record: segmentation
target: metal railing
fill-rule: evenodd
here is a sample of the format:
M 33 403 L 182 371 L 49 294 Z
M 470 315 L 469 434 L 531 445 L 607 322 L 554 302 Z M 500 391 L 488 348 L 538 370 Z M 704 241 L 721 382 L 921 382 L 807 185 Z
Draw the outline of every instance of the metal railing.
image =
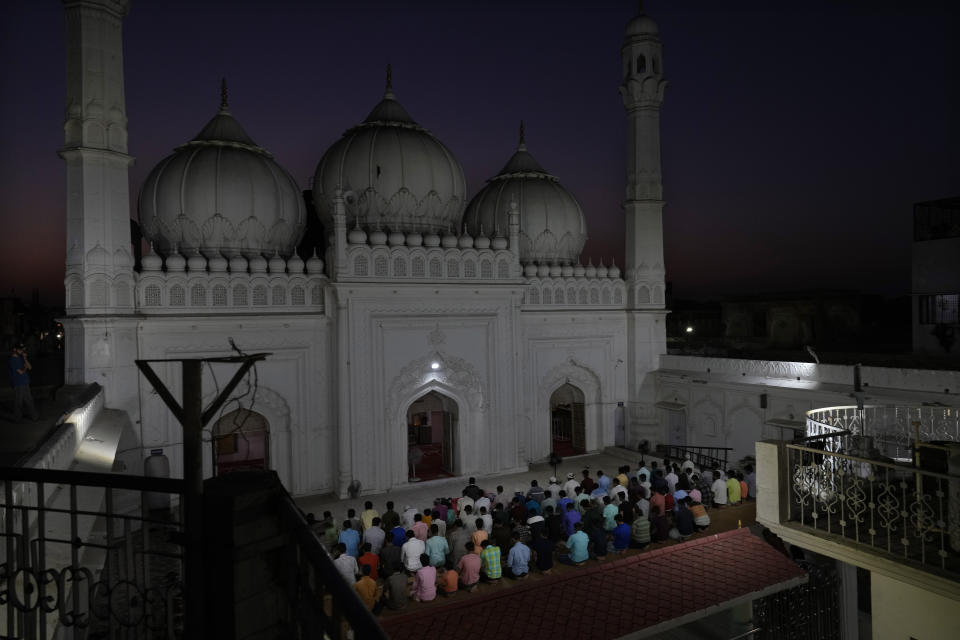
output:
M 837 536 L 853 543 L 960 580 L 960 477 L 920 469 L 916 467 L 830 451 L 823 448 L 791 444 L 785 444 L 786 459 L 789 482 L 788 519 L 802 527 Z
M 853 406 L 844 406 L 821 408 L 807 412 L 807 435 L 820 435 L 843 430 L 851 431 L 854 435 L 845 448 L 848 453 L 856 453 L 865 457 L 884 456 L 893 459 L 904 459 L 911 458 L 916 425 L 920 440 L 928 442 L 960 442 L 960 410 L 954 407 L 940 406 L 868 406 L 860 408 Z
M 285 493 L 279 504 L 280 527 L 290 538 L 285 550 L 286 560 L 282 563 L 284 607 L 285 605 L 288 638 L 319 638 L 326 637 L 336 640 L 348 637 L 348 631 L 352 629 L 352 637 L 373 640 L 387 640 L 387 636 L 372 613 L 361 600 L 352 585 L 345 581 L 289 494 Z
M 719 468 L 723 470 L 728 470 L 728 454 L 734 448 L 726 447 L 710 447 L 679 445 L 662 445 L 657 445 L 657 451 L 671 460 L 684 460 L 688 458 L 696 465 L 702 468 Z
M 62 630 L 76 637 L 177 638 L 183 634 L 183 581 L 184 569 L 183 542 L 184 526 L 179 506 L 170 507 L 172 497 L 178 505 L 183 483 L 173 479 L 21 468 L 2 468 L 0 472 L 3 488 L 0 509 L 0 636 L 46 640 Z

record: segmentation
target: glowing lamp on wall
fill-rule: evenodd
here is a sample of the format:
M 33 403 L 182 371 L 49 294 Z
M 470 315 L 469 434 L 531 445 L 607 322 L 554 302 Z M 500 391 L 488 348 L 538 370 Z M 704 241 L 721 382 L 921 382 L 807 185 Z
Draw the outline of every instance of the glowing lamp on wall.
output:
M 687 326 L 685 330 L 685 332 L 689 334 L 694 332 L 694 330 L 693 326 Z
M 436 370 L 440 369 L 440 365 L 441 366 L 439 361 L 433 361 L 430 366 L 432 370 Z

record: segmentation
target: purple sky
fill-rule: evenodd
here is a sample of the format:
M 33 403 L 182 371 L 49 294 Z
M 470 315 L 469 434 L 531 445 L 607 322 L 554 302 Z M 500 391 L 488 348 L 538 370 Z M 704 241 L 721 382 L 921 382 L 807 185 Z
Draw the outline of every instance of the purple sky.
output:
M 789 10 L 784 3 L 722 1 L 646 2 L 647 12 L 658 21 L 665 46 L 664 72 L 670 82 L 662 117 L 667 275 L 679 297 L 830 287 L 899 294 L 909 292 L 912 202 L 960 195 L 960 101 L 956 90 L 960 53 L 950 37 L 958 28 L 955 2 L 804 2 Z M 625 116 L 618 92 L 622 33 L 637 4 L 630 1 L 341 2 L 337 1 L 135 0 L 125 24 L 125 65 L 130 151 L 137 161 L 130 174 L 133 203 L 145 176 L 172 148 L 192 138 L 218 108 L 220 76 L 228 77 L 232 111 L 258 143 L 270 150 L 305 189 L 323 152 L 349 127 L 359 122 L 382 95 L 385 65 L 392 62 L 395 92 L 410 114 L 448 146 L 464 166 L 470 197 L 501 167 L 515 148 L 519 119 L 525 119 L 529 150 L 581 200 L 591 234 L 583 257 L 623 263 L 622 215 Z M 56 0 L 40 0 L 7 6 L 0 37 L 4 66 L 0 88 L 0 294 L 40 287 L 44 300 L 61 303 L 64 252 L 64 167 L 55 150 L 63 143 L 64 62 L 62 6 Z

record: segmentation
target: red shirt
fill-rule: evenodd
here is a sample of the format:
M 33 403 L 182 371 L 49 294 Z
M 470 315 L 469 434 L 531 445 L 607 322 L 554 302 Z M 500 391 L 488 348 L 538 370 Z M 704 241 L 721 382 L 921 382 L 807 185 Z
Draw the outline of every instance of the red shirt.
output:
M 366 552 L 360 556 L 357 560 L 358 565 L 362 567 L 364 565 L 370 565 L 371 568 L 370 573 L 370 577 L 375 581 L 378 577 L 379 557 L 371 552 Z
M 673 509 L 675 505 L 675 501 L 672 494 L 669 493 L 664 496 L 664 503 L 665 513 L 669 512 Z

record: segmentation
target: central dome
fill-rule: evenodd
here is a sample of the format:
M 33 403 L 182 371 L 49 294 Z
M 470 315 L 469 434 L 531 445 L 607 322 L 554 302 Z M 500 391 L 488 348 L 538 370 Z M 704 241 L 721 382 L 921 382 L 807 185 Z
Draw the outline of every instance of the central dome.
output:
M 322 157 L 315 173 L 314 194 L 321 220 L 328 229 L 332 228 L 333 197 L 338 187 L 346 193 L 347 220 L 348 228 L 358 224 L 369 229 L 381 228 L 393 232 L 438 232 L 459 227 L 465 202 L 466 186 L 462 167 L 445 145 L 413 120 L 393 94 L 388 69 L 387 92 L 362 123 L 350 129 Z

